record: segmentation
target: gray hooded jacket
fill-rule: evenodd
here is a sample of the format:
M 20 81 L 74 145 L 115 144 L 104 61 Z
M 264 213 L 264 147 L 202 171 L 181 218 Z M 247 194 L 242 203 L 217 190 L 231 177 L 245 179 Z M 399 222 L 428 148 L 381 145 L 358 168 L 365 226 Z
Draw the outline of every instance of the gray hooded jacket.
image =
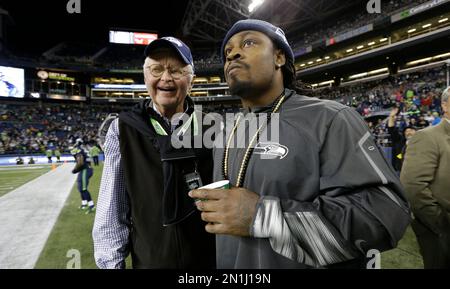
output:
M 322 267 L 364 257 L 370 249 L 384 251 L 395 247 L 403 235 L 410 221 L 409 207 L 397 176 L 376 145 L 364 121 L 353 109 L 335 102 L 298 95 L 293 91 L 285 89 L 286 98 L 279 111 L 279 142 L 259 140 L 250 159 L 242 187 L 261 195 L 250 231 L 251 237 L 238 237 L 226 235 L 216 235 L 217 268 L 297 268 Z M 241 145 L 246 138 L 235 134 L 238 146 L 229 150 L 228 173 L 231 184 L 235 185 L 245 150 Z M 223 180 L 223 157 L 224 151 L 223 147 L 214 149 L 214 181 Z M 247 130 L 258 117 L 250 117 L 251 121 L 241 121 L 237 129 Z M 269 108 L 262 108 L 253 112 L 267 112 Z M 227 124 L 226 131 L 232 130 Z

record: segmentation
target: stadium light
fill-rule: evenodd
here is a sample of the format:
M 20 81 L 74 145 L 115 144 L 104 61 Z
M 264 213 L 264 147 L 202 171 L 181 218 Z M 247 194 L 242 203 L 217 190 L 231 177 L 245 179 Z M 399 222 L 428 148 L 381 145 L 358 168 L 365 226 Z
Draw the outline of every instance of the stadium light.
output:
M 409 66 L 421 63 L 430 61 L 431 59 L 432 61 L 432 57 L 428 57 L 426 58 L 425 58 L 413 61 L 407 63 L 407 66 Z
M 349 76 L 349 79 L 359 78 L 362 77 L 367 76 L 368 73 L 366 72 L 362 73 Z
M 450 53 L 443 53 L 445 54 L 441 54 L 439 55 L 433 56 L 433 60 L 434 59 L 442 58 L 450 56 Z
M 423 25 L 422 28 L 424 28 L 424 29 L 429 27 L 433 25 L 430 23 L 427 24 Z
M 325 56 L 324 59 L 327 60 L 331 58 L 329 56 Z
M 448 18 L 444 18 L 440 20 L 437 22 L 442 23 L 448 21 Z
M 378 41 L 383 42 L 384 42 L 388 40 L 388 38 L 383 38 Z
M 319 86 L 332 84 L 336 81 L 332 80 L 328 80 L 330 81 L 326 81 L 319 83 Z
M 319 59 L 316 60 L 316 62 L 321 62 L 323 60 L 319 58 Z
M 358 50 L 364 48 L 364 46 L 362 45 L 358 46 L 357 47 Z
M 313 61 L 308 62 L 308 66 L 309 65 L 313 64 Z
M 416 31 L 415 27 L 414 29 L 411 29 L 406 32 L 411 33 L 412 33 Z
M 330 85 L 336 82 L 334 80 L 330 80 L 328 81 L 321 82 L 319 83 L 311 84 L 311 86 L 315 88 L 318 87 L 326 85 Z
M 369 42 L 368 45 L 371 46 L 375 44 L 375 42 Z
M 373 70 L 368 72 L 369 75 L 378 74 L 384 72 L 388 72 L 388 68 L 386 67 L 387 68 L 376 69 L 378 70 Z
M 253 1 L 249 4 L 248 9 L 251 14 L 257 7 L 259 7 L 262 3 L 263 5 L 264 0 L 251 0 Z
M 346 50 L 347 53 L 349 53 L 353 51 L 353 49 L 350 49 Z
M 304 67 L 306 65 L 304 63 L 300 65 L 300 67 Z
M 384 68 L 378 69 L 367 72 L 356 74 L 352 75 L 347 78 L 352 79 L 354 79 L 364 77 L 366 76 L 379 74 L 384 72 L 388 72 L 388 68 L 386 67 Z

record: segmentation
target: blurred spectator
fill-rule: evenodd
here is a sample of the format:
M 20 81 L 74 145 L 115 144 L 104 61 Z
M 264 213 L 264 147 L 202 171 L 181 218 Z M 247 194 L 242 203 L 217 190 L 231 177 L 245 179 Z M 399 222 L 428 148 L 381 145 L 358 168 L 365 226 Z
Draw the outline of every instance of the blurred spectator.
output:
M 408 141 L 416 132 L 416 128 L 412 126 L 408 126 L 403 129 L 396 125 L 396 120 L 398 115 L 400 111 L 398 107 L 394 107 L 391 111 L 388 120 L 388 130 L 390 137 L 392 141 L 392 154 L 391 161 L 394 168 L 397 172 L 400 172 L 403 163 L 404 157 L 405 152 Z
M 52 163 L 52 158 L 53 152 L 49 147 L 46 151 L 46 155 L 48 159 L 48 163 Z
M 90 149 L 89 153 L 93 160 L 95 166 L 98 166 L 99 164 L 99 156 L 100 150 L 97 145 L 95 145 Z
M 435 118 L 434 119 L 432 123 L 432 126 L 438 125 L 441 121 L 441 119 L 438 113 L 436 112 L 433 113 L 433 114 Z
M 57 160 L 57 164 L 58 163 L 60 162 L 61 154 L 60 150 L 57 148 L 54 150 L 54 154 Z
M 23 160 L 19 155 L 16 159 L 16 164 L 19 165 L 25 164 L 24 163 L 24 161 Z

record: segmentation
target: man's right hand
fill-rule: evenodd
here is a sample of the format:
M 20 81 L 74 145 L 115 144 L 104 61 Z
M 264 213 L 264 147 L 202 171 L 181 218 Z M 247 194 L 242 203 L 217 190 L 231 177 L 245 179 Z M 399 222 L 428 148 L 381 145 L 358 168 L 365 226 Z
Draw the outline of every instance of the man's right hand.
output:
M 388 127 L 394 127 L 395 125 L 395 118 L 399 111 L 399 108 L 398 107 L 394 107 L 391 111 L 389 116 L 388 123 Z
M 391 111 L 390 113 L 390 117 L 394 117 L 398 114 L 399 110 L 399 109 L 398 107 L 394 107 Z

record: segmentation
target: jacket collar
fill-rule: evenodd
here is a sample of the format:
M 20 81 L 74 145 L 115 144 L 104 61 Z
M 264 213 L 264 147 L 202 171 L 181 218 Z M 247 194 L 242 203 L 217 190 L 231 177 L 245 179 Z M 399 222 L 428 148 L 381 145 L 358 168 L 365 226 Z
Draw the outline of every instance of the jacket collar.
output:
M 169 124 L 165 121 L 161 115 L 152 108 L 153 106 L 151 99 L 145 99 L 132 108 L 130 111 L 125 111 L 119 114 L 119 118 L 126 123 L 131 126 L 138 130 L 143 134 L 150 137 L 154 137 L 155 133 L 150 124 L 149 117 L 155 118 L 158 122 L 164 126 L 167 131 L 171 131 Z M 192 100 L 189 96 L 186 96 L 185 102 L 188 109 L 184 112 L 190 115 L 194 109 L 194 104 Z
M 274 100 L 270 105 L 262 107 L 247 108 L 242 111 L 246 114 L 249 113 L 263 113 L 269 111 L 273 106 L 275 101 L 277 101 L 278 100 Z M 284 89 L 285 101 L 295 93 L 295 91 L 286 88 Z
M 176 128 L 179 122 L 182 118 L 182 114 L 176 119 L 169 119 L 161 114 L 156 105 L 153 101 L 150 101 L 147 106 L 148 111 L 152 109 L 155 112 L 159 115 L 164 122 L 166 126 L 168 126 L 171 130 L 172 131 Z M 186 97 L 184 104 L 184 114 L 190 114 L 189 112 L 191 107 L 193 107 L 192 103 L 191 105 L 188 99 Z M 148 114 L 152 115 L 151 113 Z

